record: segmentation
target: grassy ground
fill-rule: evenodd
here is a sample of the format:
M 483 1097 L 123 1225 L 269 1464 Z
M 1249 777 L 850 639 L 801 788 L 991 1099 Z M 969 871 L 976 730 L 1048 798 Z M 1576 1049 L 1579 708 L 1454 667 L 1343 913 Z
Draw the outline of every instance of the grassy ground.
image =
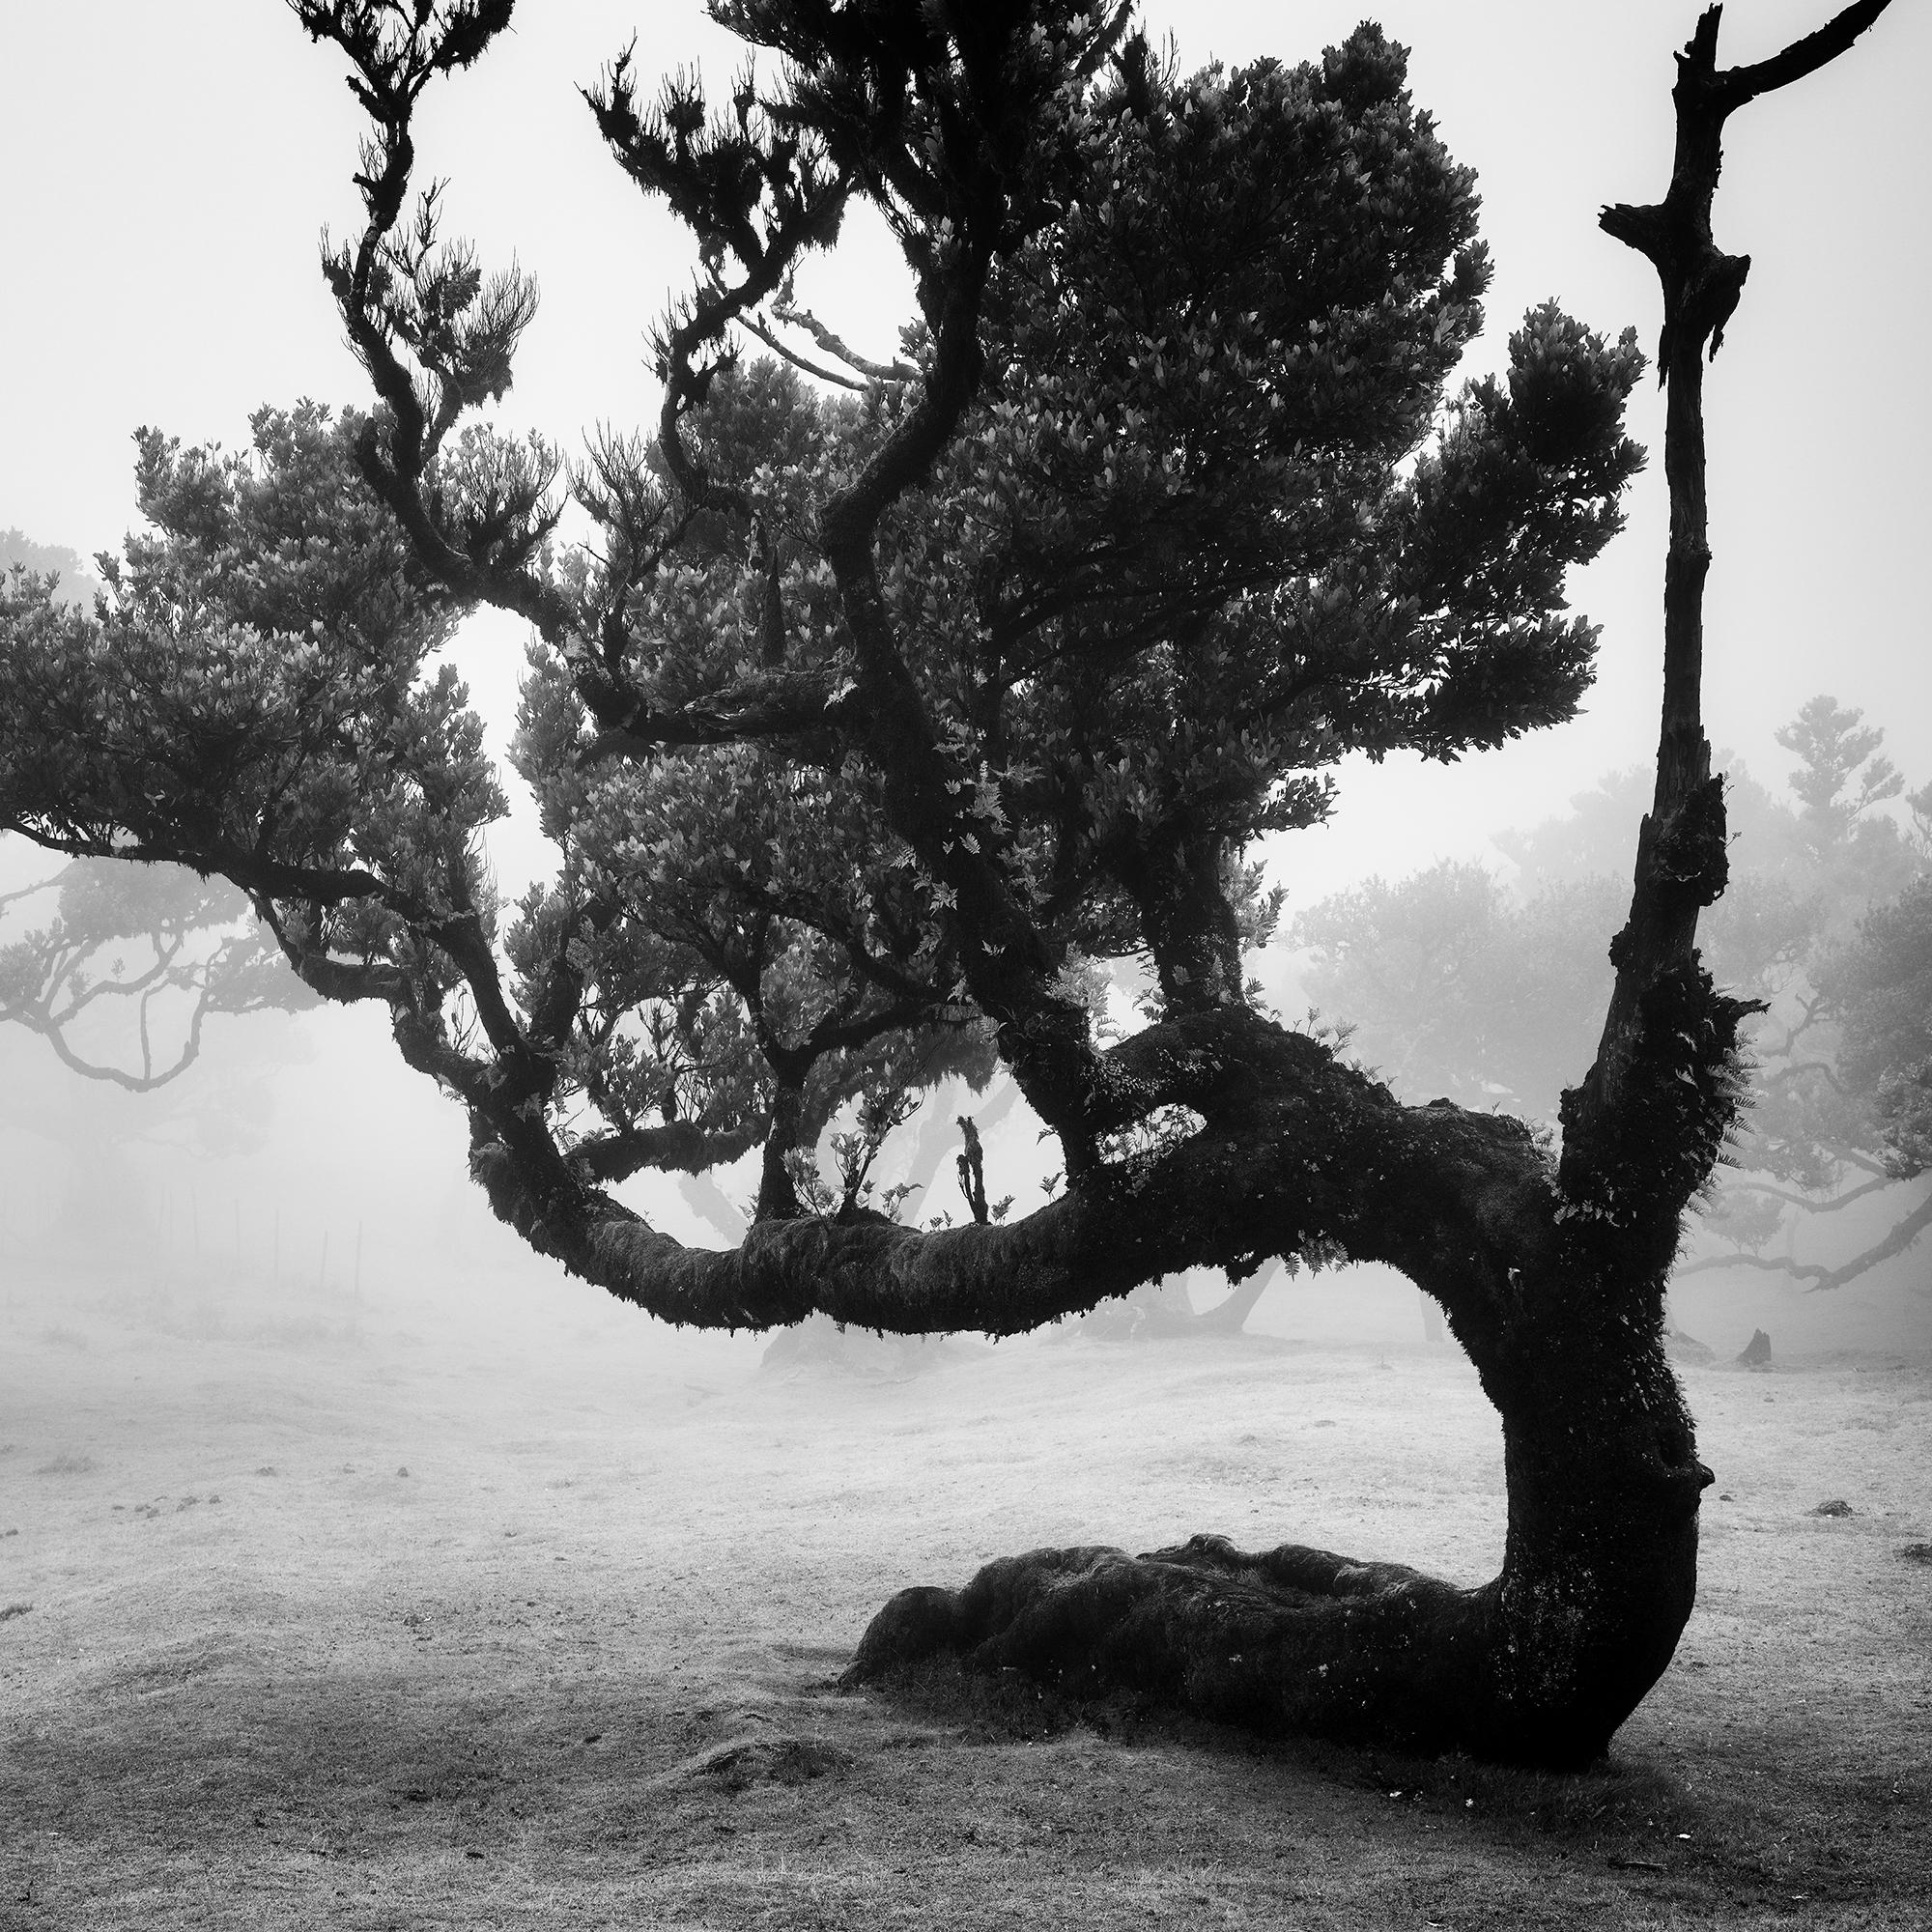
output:
M 1932 1568 L 1902 1553 L 1932 1537 L 1932 1359 L 1909 1354 L 1688 1372 L 1717 1486 L 1707 1501 L 1701 1604 L 1673 1667 L 1598 1771 L 1566 1780 L 1080 1715 L 1019 1689 L 932 1678 L 891 1699 L 838 1694 L 833 1683 L 872 1608 L 908 1581 L 959 1582 L 988 1555 L 1064 1540 L 1152 1547 L 1208 1527 L 1251 1545 L 1301 1539 L 1477 1580 L 1496 1564 L 1503 1517 L 1498 1434 L 1465 1364 L 1451 1351 L 1244 1340 L 1142 1347 L 1060 1338 L 878 1356 L 876 1376 L 759 1373 L 755 1346 L 667 1334 L 572 1290 L 508 1306 L 480 1293 L 384 1310 L 199 1291 L 145 1299 L 110 1278 L 19 1280 L 0 1323 L 0 1926 L 1143 1927 L 1909 1926 L 1932 1916 Z

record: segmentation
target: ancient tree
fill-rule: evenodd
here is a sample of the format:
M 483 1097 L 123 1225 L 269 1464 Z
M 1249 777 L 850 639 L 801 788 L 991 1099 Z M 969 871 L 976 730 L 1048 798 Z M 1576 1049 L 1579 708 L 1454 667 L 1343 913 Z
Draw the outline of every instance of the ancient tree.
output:
M 1511 337 L 1508 376 L 1446 389 L 1483 316 L 1473 185 L 1406 93 L 1404 54 L 1369 26 L 1311 65 L 1172 72 L 1132 31 L 1126 3 L 714 0 L 715 14 L 766 56 L 715 106 L 687 75 L 647 99 L 627 53 L 586 99 L 616 163 L 691 230 L 699 272 L 654 338 L 664 400 L 654 438 L 598 437 L 581 465 L 488 427 L 536 295 L 439 233 L 437 191 L 418 183 L 413 117 L 424 91 L 489 51 L 511 0 L 293 0 L 367 111 L 361 232 L 325 253 L 327 280 L 376 395 L 368 416 L 263 418 L 248 466 L 144 442 L 144 504 L 157 530 L 100 624 L 17 600 L 6 612 L 0 820 L 62 851 L 187 862 L 242 886 L 317 993 L 386 1005 L 402 1058 L 468 1109 L 471 1170 L 497 1213 L 561 1265 L 672 1321 L 766 1328 L 811 1314 L 898 1332 L 1027 1330 L 1195 1264 L 1245 1277 L 1274 1257 L 1386 1261 L 1438 1300 L 1503 1417 L 1510 1492 L 1503 1572 L 1476 1591 L 1296 1546 L 1247 1554 L 1211 1536 L 1141 1559 L 1104 1548 L 1036 1552 L 888 1605 L 859 1646 L 862 1677 L 943 1651 L 1084 1689 L 1127 1688 L 1241 1721 L 1569 1764 L 1596 1753 L 1663 1668 L 1692 1603 L 1702 1464 L 1660 1339 L 1662 1291 L 1686 1203 L 1709 1175 L 1736 1108 L 1739 1005 L 1699 968 L 1695 920 L 1723 887 L 1723 806 L 1697 723 L 1701 364 L 1742 278 L 1708 238 L 1723 116 L 1848 43 L 1873 6 L 1761 69 L 1717 70 L 1714 13 L 1682 65 L 1678 171 L 1664 204 L 1613 217 L 1663 270 L 1673 502 L 1662 750 L 1598 1060 L 1566 1100 L 1560 1158 L 1514 1122 L 1446 1104 L 1415 1107 L 1252 1004 L 1240 957 L 1274 918 L 1247 845 L 1328 810 L 1327 767 L 1352 748 L 1449 756 L 1568 718 L 1590 680 L 1594 631 L 1564 611 L 1565 573 L 1607 541 L 1639 457 L 1621 422 L 1642 357 L 1545 305 Z M 1035 1212 L 998 1217 L 999 1176 L 974 1177 L 972 1223 L 920 1229 L 867 1191 L 877 1147 L 937 1069 L 996 1056 L 1061 1147 L 1065 1187 Z M 534 636 L 516 754 L 560 862 L 501 926 L 473 834 L 501 805 L 459 689 L 425 668 L 441 628 L 478 602 L 521 613 Z M 896 346 L 849 342 L 800 303 L 795 273 L 863 200 L 898 238 L 918 298 Z M 732 1252 L 687 1250 L 616 1198 L 628 1175 L 707 1169 L 760 1148 L 755 1219 Z M 1092 961 L 1133 954 L 1158 988 L 1152 1022 L 1112 1040 L 1095 1024 Z

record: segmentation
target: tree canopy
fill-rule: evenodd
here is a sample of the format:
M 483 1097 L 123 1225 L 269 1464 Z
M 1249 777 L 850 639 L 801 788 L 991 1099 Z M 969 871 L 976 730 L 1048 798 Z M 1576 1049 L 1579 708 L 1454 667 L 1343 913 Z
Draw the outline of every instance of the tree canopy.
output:
M 16 570 L 52 579 L 51 592 L 59 601 L 82 606 L 90 602 L 92 593 L 98 586 L 81 556 L 69 547 L 37 543 L 16 527 L 0 531 L 0 575 L 7 575 Z
M 264 412 L 246 458 L 141 438 L 140 502 L 155 530 L 130 546 L 104 627 L 15 600 L 9 763 L 13 823 L 63 849 L 208 865 L 242 884 L 319 993 L 388 1000 L 415 1063 L 466 1095 L 513 1086 L 544 1140 L 599 1180 L 649 1164 L 696 1169 L 766 1141 L 765 1214 L 799 1213 L 785 1160 L 846 1100 L 984 1061 L 993 1038 L 1080 1172 L 1147 1109 L 1111 1088 L 1079 982 L 1087 958 L 1144 952 L 1174 1016 L 1241 1004 L 1240 950 L 1267 933 L 1275 906 L 1242 851 L 1260 832 L 1319 819 L 1344 753 L 1409 746 L 1445 758 L 1569 715 L 1588 681 L 1593 630 L 1562 608 L 1564 570 L 1602 547 L 1639 457 L 1619 423 L 1642 358 L 1545 305 L 1512 337 L 1509 378 L 1444 387 L 1483 319 L 1474 188 L 1405 92 L 1403 53 L 1370 27 L 1315 65 L 1174 73 L 1113 14 L 1048 10 L 996 58 L 1003 121 L 952 126 L 974 70 L 962 48 L 866 14 L 811 51 L 816 16 L 779 7 L 728 10 L 739 31 L 799 62 L 781 97 L 711 114 L 690 77 L 642 105 L 627 60 L 590 99 L 619 163 L 692 223 L 707 266 L 658 339 L 665 414 L 652 447 L 600 440 L 569 484 L 600 534 L 583 549 L 558 541 L 557 455 L 465 418 L 502 385 L 534 293 L 437 238 L 434 195 L 403 219 L 412 90 L 486 30 L 491 10 L 454 10 L 442 37 L 378 10 L 305 8 L 303 22 L 350 51 L 384 142 L 364 240 L 328 270 L 384 402 L 375 415 Z M 515 757 L 563 855 L 556 881 L 518 906 L 498 961 L 474 835 L 502 806 L 453 675 L 430 667 L 458 609 L 481 597 L 524 611 L 538 632 Z M 905 238 L 925 310 L 891 364 L 847 363 L 837 384 L 730 344 L 762 301 L 784 328 L 791 270 L 866 191 Z M 894 646 L 885 676 L 840 593 L 837 509 L 904 468 L 879 515 L 867 600 Z M 901 91 L 910 123 L 851 149 L 854 90 Z M 972 298 L 973 340 L 948 346 L 946 301 Z M 938 379 L 961 390 L 937 436 Z

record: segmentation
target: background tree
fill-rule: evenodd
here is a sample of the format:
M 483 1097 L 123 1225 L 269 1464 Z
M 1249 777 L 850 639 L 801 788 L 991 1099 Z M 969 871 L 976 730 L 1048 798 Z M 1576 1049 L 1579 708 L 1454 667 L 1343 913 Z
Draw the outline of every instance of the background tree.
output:
M 1713 14 L 1685 59 L 1679 175 L 1664 205 L 1614 218 L 1664 270 L 1673 534 L 1659 776 L 1596 1065 L 1566 1098 L 1560 1163 L 1511 1119 L 1447 1104 L 1415 1107 L 1251 1006 L 1240 963 L 1276 910 L 1244 848 L 1328 810 L 1327 766 L 1353 748 L 1451 756 L 1569 716 L 1589 680 L 1594 632 L 1563 608 L 1564 574 L 1608 540 L 1638 457 L 1620 422 L 1641 357 L 1545 305 L 1511 337 L 1508 377 L 1446 387 L 1482 317 L 1474 188 L 1406 96 L 1403 54 L 1370 26 L 1307 67 L 1170 72 L 1112 8 L 718 0 L 717 16 L 783 64 L 713 110 L 689 75 L 641 103 L 628 54 L 588 99 L 616 161 L 691 229 L 700 271 L 655 339 L 665 405 L 649 450 L 605 436 L 568 484 L 597 541 L 567 547 L 557 453 L 487 429 L 535 293 L 439 237 L 435 190 L 412 200 L 417 101 L 508 25 L 510 0 L 296 0 L 301 24 L 343 55 L 372 128 L 357 176 L 367 221 L 324 268 L 379 405 L 370 417 L 262 416 L 250 464 L 143 440 L 143 500 L 157 535 L 132 553 L 99 624 L 15 593 L 1 625 L 0 817 L 60 851 L 193 863 L 241 886 L 317 993 L 384 1003 L 402 1057 L 467 1107 L 473 1172 L 499 1216 L 563 1265 L 672 1321 L 765 1327 L 810 1313 L 902 1332 L 1029 1329 L 1194 1264 L 1246 1276 L 1270 1258 L 1384 1260 L 1437 1297 L 1503 1416 L 1511 1497 L 1504 1572 L 1478 1591 L 1293 1546 L 1250 1555 L 1210 1538 L 1143 1560 L 1091 1548 L 997 1563 L 963 1593 L 905 1592 L 861 1644 L 862 1675 L 948 1649 L 1089 1688 L 1126 1683 L 1220 1716 L 1563 1764 L 1593 1755 L 1663 1667 L 1692 1603 L 1701 1463 L 1661 1341 L 1662 1288 L 1686 1202 L 1706 1179 L 1733 1118 L 1740 1002 L 1717 993 L 1694 953 L 1696 915 L 1723 887 L 1723 804 L 1698 723 L 1702 357 L 1742 279 L 1708 241 L 1722 118 L 1848 45 L 1872 4 L 1765 67 L 1718 71 Z M 987 1039 L 1062 1150 L 1065 1189 L 1027 1216 L 921 1231 L 865 1204 L 863 1148 L 933 1056 Z M 538 640 L 516 754 L 561 859 L 500 936 L 474 834 L 502 806 L 456 682 L 428 659 L 454 613 L 483 600 L 523 615 Z M 920 315 L 892 357 L 863 356 L 795 308 L 791 275 L 859 196 L 884 215 L 914 275 Z M 709 1165 L 763 1144 L 756 1220 L 731 1253 L 683 1249 L 610 1192 L 625 1172 Z M 1159 1017 L 1105 1043 L 1081 990 L 1090 959 L 1146 954 Z M 838 1094 L 859 1153 L 814 1197 L 810 1134 Z M 777 366 L 741 360 L 739 329 L 786 345 Z
M 1817 1289 L 1840 1287 L 1910 1246 L 1932 1219 L 1920 1188 L 1901 1186 L 1924 1173 L 1927 1159 L 1911 1123 L 1910 1085 L 1924 1058 L 1928 986 L 1911 960 L 1914 912 L 1932 860 L 1924 820 L 1932 785 L 1914 795 L 1911 830 L 1872 808 L 1902 794 L 1905 781 L 1879 752 L 1884 733 L 1821 694 L 1776 735 L 1801 761 L 1789 783 L 1798 805 L 1770 818 L 1765 842 L 1794 936 L 1766 976 L 1771 1011 L 1756 1035 L 1756 1093 L 1728 1175 L 1702 1217 L 1706 1229 L 1729 1249 L 1690 1261 L 1684 1273 L 1747 1267 L 1784 1273 Z M 1862 1201 L 1891 1221 L 1877 1238 L 1834 1236 L 1844 1210 Z M 1799 1229 L 1821 1228 L 1839 1256 L 1834 1265 L 1796 1259 L 1794 1241 Z M 1763 933 L 1746 930 L 1743 941 L 1763 947 Z M 1783 1254 L 1766 1253 L 1781 1236 Z
M 232 888 L 170 865 L 139 869 L 103 860 L 76 860 L 41 884 L 0 895 L 0 910 L 31 918 L 46 907 L 47 921 L 0 943 L 0 1024 L 13 1023 L 43 1038 L 69 1071 L 137 1093 L 151 1092 L 179 1078 L 199 1057 L 207 1017 L 313 1005 L 314 997 L 290 971 L 280 952 L 255 932 L 244 902 Z
M 211 1016 L 300 1009 L 316 1003 L 233 887 L 178 865 L 132 867 L 105 859 L 80 859 L 0 895 L 0 1019 L 41 1038 L 69 1074 L 134 1095 L 169 1094 L 133 1110 L 101 1104 L 77 1092 L 15 1109 L 14 1122 L 61 1143 L 69 1159 L 67 1216 L 73 1227 L 120 1228 L 138 1190 L 129 1158 L 135 1140 L 184 1140 L 199 1152 L 230 1152 L 254 1142 L 273 1103 L 269 1066 L 195 1084 L 191 1093 L 173 1085 L 201 1059 L 205 1023 Z M 18 595 L 79 612 L 90 608 L 103 584 L 70 548 L 39 544 L 14 529 L 0 534 L 0 569 Z
M 1347 1031 L 1348 1048 L 1406 1097 L 1443 1096 L 1463 1107 L 1504 1108 L 1545 1127 L 1554 1127 L 1560 1093 L 1587 1047 L 1593 1013 L 1601 1010 L 1613 979 L 1603 938 L 1625 889 L 1610 872 L 1544 879 L 1520 893 L 1480 863 L 1447 860 L 1392 884 L 1378 877 L 1298 914 L 1289 935 L 1308 955 L 1298 983 L 1321 1014 Z
M 37 543 L 16 527 L 0 531 L 0 575 L 7 575 L 16 570 L 51 579 L 51 594 L 65 605 L 86 607 L 99 586 L 80 555 L 70 548 Z
M 1707 1238 L 1682 1274 L 1743 1266 L 1783 1272 L 1815 1287 L 1839 1287 L 1907 1247 L 1932 1217 L 1918 1188 L 1897 1187 L 1924 1171 L 1911 1094 L 1924 1054 L 1925 990 L 1913 954 L 1918 891 L 1928 871 L 1924 791 L 1914 795 L 1912 828 L 1873 809 L 1903 793 L 1904 781 L 1878 751 L 1884 734 L 1829 696 L 1816 696 L 1777 737 L 1801 761 L 1782 802 L 1734 765 L 1728 780 L 1734 874 L 1705 931 L 1718 977 L 1767 1004 L 1752 1036 L 1752 1093 L 1720 1180 L 1696 1207 L 1693 1227 Z M 1378 879 L 1315 906 L 1296 920 L 1293 937 L 1310 951 L 1304 990 L 1352 1029 L 1352 1048 L 1406 1096 L 1443 1094 L 1463 1104 L 1504 1107 L 1551 1127 L 1563 1081 L 1612 979 L 1601 933 L 1620 890 L 1613 827 L 1630 816 L 1642 774 L 1627 771 L 1573 800 L 1570 814 L 1492 841 L 1517 864 L 1513 885 L 1477 863 L 1446 863 L 1392 885 Z M 1799 1226 L 1830 1228 L 1846 1208 L 1892 1189 L 1891 1225 L 1876 1239 L 1855 1240 L 1833 1265 L 1795 1259 L 1789 1242 Z

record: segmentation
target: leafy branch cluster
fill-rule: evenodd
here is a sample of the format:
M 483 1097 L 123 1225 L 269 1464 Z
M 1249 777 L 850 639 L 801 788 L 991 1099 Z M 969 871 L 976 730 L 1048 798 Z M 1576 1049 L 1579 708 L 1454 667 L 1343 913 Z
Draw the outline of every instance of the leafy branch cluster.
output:
M 646 1167 L 695 1174 L 763 1150 L 750 1268 L 784 1225 L 831 1220 L 868 1257 L 868 1127 L 840 1147 L 837 1188 L 816 1189 L 814 1149 L 836 1117 L 1004 1064 L 1063 1149 L 1066 1194 L 1004 1230 L 968 1186 L 987 1270 L 952 1281 L 980 1325 L 1027 1325 L 1175 1264 L 1308 1244 L 1394 1238 L 1350 1193 L 1317 1188 L 1266 1236 L 1180 1218 L 1104 1264 L 1067 1244 L 1082 1216 L 1108 1213 L 1123 1165 L 1168 1183 L 1279 1123 L 1257 1074 L 1331 1087 L 1329 1043 L 1277 1037 L 1241 967 L 1280 910 L 1247 849 L 1261 833 L 1321 820 L 1348 752 L 1457 754 L 1569 717 L 1589 681 L 1595 630 L 1564 608 L 1565 574 L 1607 541 L 1641 456 L 1621 426 L 1642 356 L 1543 304 L 1510 337 L 1507 374 L 1453 386 L 1489 283 L 1473 185 L 1406 93 L 1404 52 L 1368 25 L 1316 62 L 1179 73 L 1132 30 L 1128 7 L 1050 0 L 913 10 L 890 0 L 722 0 L 718 15 L 779 67 L 743 72 L 720 105 L 688 74 L 646 97 L 627 52 L 585 97 L 615 162 L 696 238 L 699 274 L 654 337 L 665 400 L 651 440 L 598 436 L 581 465 L 492 426 L 536 296 L 440 232 L 440 187 L 418 182 L 417 106 L 508 26 L 509 0 L 291 0 L 302 28 L 343 59 L 370 129 L 360 156 L 361 233 L 325 250 L 325 274 L 377 400 L 372 412 L 263 412 L 246 455 L 192 450 L 144 432 L 139 479 L 147 519 L 92 618 L 16 582 L 0 612 L 0 822 L 64 853 L 181 862 L 237 884 L 315 993 L 386 1004 L 403 1056 L 469 1108 L 474 1170 L 501 1214 L 570 1265 L 701 1320 L 790 1320 L 807 1294 L 893 1298 L 905 1320 L 904 1271 L 780 1265 L 764 1290 L 705 1278 L 607 1190 Z M 501 922 L 478 836 L 504 804 L 460 682 L 435 656 L 462 612 L 483 603 L 520 614 L 533 634 L 514 754 L 559 863 Z M 914 273 L 919 310 L 892 361 L 861 358 L 795 303 L 795 272 L 859 196 L 884 213 Z M 1112 1038 L 1081 985 L 1090 961 L 1137 956 L 1157 995 L 1148 1029 Z M 1004 1238 L 1051 1241 L 1059 1261 L 1021 1279 L 990 1259 Z M 597 532 L 581 548 L 559 536 L 566 489 Z

